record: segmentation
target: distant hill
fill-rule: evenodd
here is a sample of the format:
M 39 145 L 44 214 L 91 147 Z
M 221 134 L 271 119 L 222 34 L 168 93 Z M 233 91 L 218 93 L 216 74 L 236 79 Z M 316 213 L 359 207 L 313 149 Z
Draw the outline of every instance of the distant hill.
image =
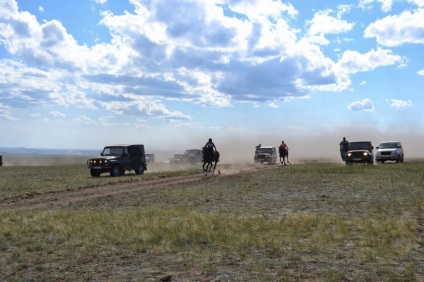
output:
M 39 148 L 26 148 L 18 147 L 14 148 L 8 147 L 0 147 L 0 154 L 19 155 L 94 155 L 92 154 L 97 155 L 99 154 L 101 150 L 94 150 L 74 149 L 61 149 Z

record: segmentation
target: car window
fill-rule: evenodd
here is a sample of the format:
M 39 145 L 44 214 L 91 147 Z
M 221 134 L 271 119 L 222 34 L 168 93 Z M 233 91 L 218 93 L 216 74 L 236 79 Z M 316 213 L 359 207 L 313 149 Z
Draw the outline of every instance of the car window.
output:
M 379 147 L 381 149 L 388 149 L 397 148 L 398 146 L 397 142 L 389 142 L 385 143 L 381 143 Z
M 122 155 L 123 151 L 124 148 L 122 147 L 105 147 L 103 152 L 102 155 Z
M 258 148 L 256 152 L 259 153 L 263 153 L 272 154 L 273 152 L 272 148 Z
M 368 150 L 372 147 L 371 146 L 369 142 L 352 142 L 348 144 L 348 150 L 359 150 L 364 149 Z

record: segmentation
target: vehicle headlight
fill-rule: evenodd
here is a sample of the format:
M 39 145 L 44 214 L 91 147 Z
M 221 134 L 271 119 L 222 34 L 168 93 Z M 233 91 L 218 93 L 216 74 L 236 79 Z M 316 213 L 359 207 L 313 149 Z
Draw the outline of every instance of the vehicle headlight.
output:
M 352 155 L 352 153 L 348 153 L 347 156 L 351 157 Z
M 364 152 L 364 156 L 368 156 L 368 152 Z

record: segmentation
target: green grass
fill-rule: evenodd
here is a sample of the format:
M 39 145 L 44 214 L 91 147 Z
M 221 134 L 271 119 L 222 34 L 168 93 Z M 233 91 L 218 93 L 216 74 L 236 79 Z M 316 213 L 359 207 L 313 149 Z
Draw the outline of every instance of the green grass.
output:
M 348 167 L 335 164 L 310 164 L 286 166 L 273 166 L 257 172 L 234 175 L 225 175 L 227 167 L 221 168 L 223 175 L 192 184 L 144 190 L 139 194 L 110 196 L 106 199 L 75 203 L 66 209 L 29 211 L 0 210 L 0 280 L 9 281 L 75 281 L 90 280 L 113 281 L 156 281 L 169 274 L 177 281 L 277 281 L 423 281 L 424 274 L 424 162 L 373 166 L 357 165 Z M 67 189 L 115 180 L 111 177 L 91 178 L 86 170 L 71 165 L 42 175 L 35 173 L 28 166 L 20 170 L 25 179 L 8 193 L 14 194 L 41 189 Z M 148 173 L 140 177 L 165 177 L 169 175 L 188 175 L 199 172 L 191 169 L 174 172 Z M 56 179 L 50 183 L 44 179 Z M 77 184 L 72 187 L 72 178 Z

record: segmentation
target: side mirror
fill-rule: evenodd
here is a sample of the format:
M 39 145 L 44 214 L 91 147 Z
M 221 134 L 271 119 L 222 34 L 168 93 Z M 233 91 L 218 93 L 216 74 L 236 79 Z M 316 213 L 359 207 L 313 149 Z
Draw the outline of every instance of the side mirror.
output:
M 379 148 L 380 147 L 376 147 L 377 151 Z
M 374 149 L 373 145 L 372 147 L 371 145 L 371 149 Z
M 102 156 L 104 156 L 104 153 L 102 152 L 99 154 Z

